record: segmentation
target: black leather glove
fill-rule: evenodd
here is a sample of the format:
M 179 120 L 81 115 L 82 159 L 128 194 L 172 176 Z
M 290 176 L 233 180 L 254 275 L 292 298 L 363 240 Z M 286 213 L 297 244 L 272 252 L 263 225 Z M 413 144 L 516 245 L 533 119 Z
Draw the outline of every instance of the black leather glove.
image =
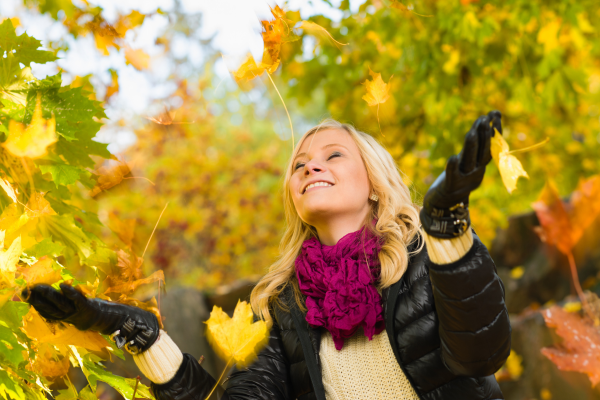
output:
M 424 204 L 420 214 L 421 222 L 424 229 L 429 235 L 440 238 L 451 238 L 459 236 L 465 233 L 470 225 L 470 220 L 468 210 L 469 194 L 481 184 L 485 173 L 486 166 L 492 158 L 490 149 L 491 145 L 491 139 L 494 135 L 494 128 L 502 134 L 501 119 L 501 112 L 492 110 L 488 115 L 479 117 L 466 135 L 463 149 L 460 153 L 449 158 L 445 170 L 430 187 L 424 198 Z
M 125 346 L 130 353 L 135 354 L 147 350 L 158 338 L 160 327 L 156 316 L 152 313 L 133 306 L 97 299 L 89 299 L 69 284 L 60 283 L 61 292 L 46 284 L 40 284 L 23 290 L 22 297 L 40 313 L 45 319 L 70 323 L 80 330 L 94 330 L 106 335 L 111 335 L 118 348 Z

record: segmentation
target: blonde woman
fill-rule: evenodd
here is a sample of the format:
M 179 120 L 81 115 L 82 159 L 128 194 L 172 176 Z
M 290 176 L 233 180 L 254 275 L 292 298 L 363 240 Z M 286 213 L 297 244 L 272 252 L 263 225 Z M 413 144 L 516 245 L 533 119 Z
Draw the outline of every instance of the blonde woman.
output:
M 301 139 L 289 163 L 283 187 L 287 226 L 281 242 L 281 256 L 252 292 L 251 301 L 255 313 L 271 327 L 269 343 L 250 367 L 232 372 L 214 398 L 282 400 L 419 399 L 503 399 L 494 375 L 510 353 L 510 324 L 504 301 L 504 289 L 487 250 L 469 227 L 468 194 L 479 186 L 490 158 L 490 141 L 495 128 L 501 133 L 500 112 L 492 112 L 478 119 L 466 136 L 463 152 L 450 158 L 445 171 L 427 192 L 422 210 L 414 203 L 390 154 L 373 137 L 330 119 L 307 132 Z M 40 284 L 27 293 L 29 301 L 45 318 L 69 322 L 81 329 L 91 329 L 113 335 L 118 346 L 126 345 L 133 353 L 137 366 L 153 382 L 152 389 L 157 399 L 205 400 L 216 381 L 189 355 L 182 353 L 165 332 L 161 331 L 153 314 L 128 306 L 85 297 L 69 285 L 61 285 L 62 292 Z

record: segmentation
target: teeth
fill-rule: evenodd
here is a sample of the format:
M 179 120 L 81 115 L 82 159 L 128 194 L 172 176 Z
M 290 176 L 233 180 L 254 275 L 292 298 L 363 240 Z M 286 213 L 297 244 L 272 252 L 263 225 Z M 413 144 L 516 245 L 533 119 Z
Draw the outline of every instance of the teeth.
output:
M 325 182 L 317 182 L 312 184 L 311 184 L 306 187 L 304 191 L 305 192 L 309 189 L 313 187 L 320 186 L 333 186 L 332 184 Z

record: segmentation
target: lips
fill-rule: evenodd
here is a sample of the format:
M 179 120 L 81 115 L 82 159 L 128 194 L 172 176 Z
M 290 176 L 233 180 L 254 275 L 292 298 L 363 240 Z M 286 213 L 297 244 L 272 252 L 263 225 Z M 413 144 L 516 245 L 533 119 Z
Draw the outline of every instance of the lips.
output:
M 333 184 L 325 181 L 318 181 L 310 183 L 303 189 L 302 194 L 306 193 L 306 191 L 315 187 L 328 187 L 333 186 Z

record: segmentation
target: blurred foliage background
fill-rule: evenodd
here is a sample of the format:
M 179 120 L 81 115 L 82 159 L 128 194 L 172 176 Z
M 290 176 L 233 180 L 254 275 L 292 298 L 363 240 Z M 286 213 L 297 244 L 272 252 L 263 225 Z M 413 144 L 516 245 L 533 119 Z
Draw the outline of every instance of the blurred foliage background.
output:
M 581 180 L 600 172 L 600 71 L 599 10 L 595 1 L 487 0 L 369 0 L 358 3 L 324 1 L 335 13 L 304 15 L 296 8 L 282 4 L 290 30 L 302 19 L 317 23 L 342 45 L 334 43 L 327 35 L 297 28 L 297 39 L 281 45 L 281 66 L 269 77 L 264 75 L 240 84 L 222 70 L 235 71 L 242 62 L 220 52 L 209 39 L 197 37 L 197 30 L 206 22 L 200 14 L 191 14 L 177 1 L 149 11 L 136 8 L 124 14 L 107 14 L 100 5 L 74 0 L 24 0 L 10 17 L 18 33 L 27 32 L 40 17 L 60 27 L 58 35 L 49 35 L 42 43 L 47 50 L 62 57 L 62 63 L 48 62 L 71 87 L 81 87 L 88 98 L 101 102 L 109 117 L 98 114 L 94 121 L 103 125 L 96 139 L 109 143 L 113 158 L 93 156 L 93 165 L 85 165 L 97 185 L 78 183 L 69 189 L 75 194 L 65 203 L 98 216 L 98 225 L 75 219 L 112 249 L 127 248 L 134 254 L 144 254 L 143 275 L 163 270 L 168 287 L 189 286 L 208 291 L 240 279 L 257 280 L 276 257 L 284 220 L 281 192 L 282 174 L 291 151 L 291 130 L 276 86 L 291 116 L 296 137 L 326 117 L 332 117 L 372 134 L 391 152 L 419 201 L 451 155 L 461 150 L 464 135 L 477 117 L 494 109 L 502 111 L 504 135 L 512 150 L 528 147 L 549 138 L 547 145 L 518 156 L 531 179 L 519 179 L 517 190 L 509 195 L 494 164 L 489 166 L 484 183 L 471 197 L 472 224 L 487 245 L 491 245 L 500 229 L 507 228 L 510 216 L 529 212 L 548 179 L 554 182 L 561 196 L 568 196 Z M 129 78 L 135 69 L 154 89 L 142 110 L 126 104 L 119 88 L 138 82 Z M 390 85 L 390 98 L 377 109 L 362 100 L 370 70 L 380 74 Z M 92 75 L 79 75 L 76 63 L 70 64 L 70 55 L 81 51 L 91 45 L 97 67 Z M 72 264 L 68 267 L 83 281 L 96 279 L 92 271 Z M 150 29 L 155 36 L 151 53 L 136 44 Z M 132 295 L 142 300 L 158 293 L 156 285 L 146 285 Z M 202 57 L 194 56 L 192 48 L 201 49 Z M 181 45 L 183 37 L 195 46 Z

